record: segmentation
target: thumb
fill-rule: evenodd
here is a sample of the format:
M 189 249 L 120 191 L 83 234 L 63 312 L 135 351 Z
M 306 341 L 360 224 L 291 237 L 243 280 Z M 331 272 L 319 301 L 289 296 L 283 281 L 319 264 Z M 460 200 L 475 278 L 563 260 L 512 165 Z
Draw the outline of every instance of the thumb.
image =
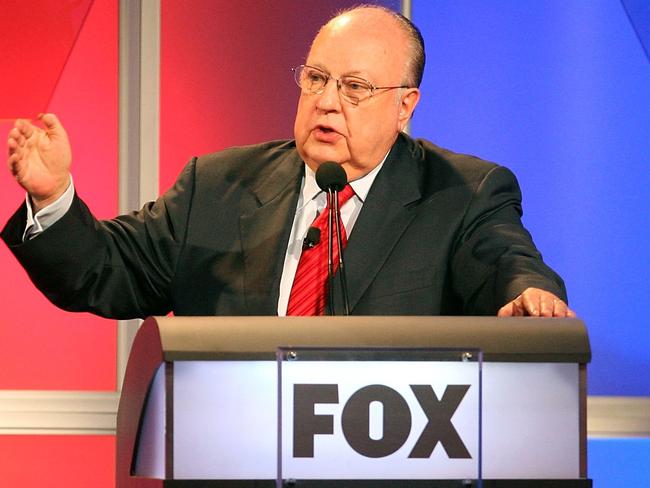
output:
M 54 143 L 56 145 L 62 144 L 65 146 L 69 146 L 67 133 L 64 127 L 61 123 L 56 115 L 52 113 L 48 113 L 44 114 L 39 114 L 39 118 L 43 124 L 45 130 L 43 135 L 47 137 L 47 141 Z
M 45 114 L 39 114 L 38 118 L 42 121 L 48 133 L 56 134 L 62 132 L 63 128 L 59 120 L 55 114 L 51 113 L 47 113 Z

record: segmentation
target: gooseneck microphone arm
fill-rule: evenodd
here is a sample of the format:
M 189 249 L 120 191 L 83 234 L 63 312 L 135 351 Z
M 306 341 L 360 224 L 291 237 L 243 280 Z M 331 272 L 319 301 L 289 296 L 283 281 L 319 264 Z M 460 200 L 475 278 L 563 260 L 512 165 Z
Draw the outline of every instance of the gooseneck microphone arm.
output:
M 347 290 L 341 233 L 342 227 L 341 222 L 340 211 L 338 203 L 338 192 L 342 190 L 347 184 L 347 175 L 343 169 L 339 164 L 332 162 L 324 162 L 318 168 L 316 172 L 316 180 L 319 187 L 327 193 L 328 205 L 329 210 L 328 219 L 328 309 L 329 315 L 334 315 L 335 311 L 332 303 L 331 294 L 333 287 L 334 274 L 333 269 L 333 235 L 334 225 L 336 225 L 339 262 L 339 275 L 341 284 L 345 315 L 349 315 L 349 303 Z

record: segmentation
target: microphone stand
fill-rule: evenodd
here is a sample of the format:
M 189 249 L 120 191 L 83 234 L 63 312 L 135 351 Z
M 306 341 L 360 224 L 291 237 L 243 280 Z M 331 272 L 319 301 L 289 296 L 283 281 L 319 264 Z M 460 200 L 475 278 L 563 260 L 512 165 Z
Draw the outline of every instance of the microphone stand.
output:
M 349 304 L 343 254 L 342 235 L 342 228 L 338 197 L 339 189 L 345 188 L 347 181 L 347 175 L 341 166 L 334 162 L 328 161 L 321 164 L 316 171 L 316 181 L 319 187 L 327 194 L 328 222 L 328 250 L 327 311 L 329 315 L 334 315 L 334 307 L 331 299 L 334 279 L 333 246 L 333 238 L 334 224 L 336 224 L 337 234 L 337 241 L 339 252 L 339 257 L 338 261 L 340 270 L 340 276 L 345 315 L 349 315 Z
M 341 217 L 338 199 L 338 191 L 335 189 L 333 198 L 335 219 L 337 234 L 338 258 L 339 268 L 338 270 L 341 284 L 345 315 L 350 316 L 349 307 L 349 302 L 347 290 L 347 285 L 343 254 L 342 231 Z M 331 267 L 332 254 L 330 254 L 328 263 Z M 332 234 L 332 227 L 330 227 L 330 239 Z M 331 225 L 331 211 L 329 224 Z
M 336 202 L 336 206 L 338 207 L 338 192 L 334 191 L 334 194 L 331 188 L 328 188 L 327 193 L 328 223 L 328 291 L 327 289 L 328 298 L 327 303 L 328 315 L 332 316 L 334 313 L 333 305 L 331 300 L 333 284 L 333 216 L 333 202 Z M 339 248 L 339 255 L 340 253 L 340 246 Z

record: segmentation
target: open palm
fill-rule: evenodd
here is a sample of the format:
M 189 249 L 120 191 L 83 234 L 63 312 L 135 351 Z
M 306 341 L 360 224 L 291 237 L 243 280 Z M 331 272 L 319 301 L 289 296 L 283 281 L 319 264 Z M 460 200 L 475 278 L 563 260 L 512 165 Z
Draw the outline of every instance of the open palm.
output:
M 39 128 L 27 120 L 19 119 L 9 133 L 8 144 L 9 153 L 8 166 L 17 181 L 29 194 L 37 209 L 42 208 L 57 199 L 66 189 L 70 181 L 71 150 L 68 138 L 65 130 L 54 114 L 46 114 L 39 117 L 44 125 L 44 129 Z

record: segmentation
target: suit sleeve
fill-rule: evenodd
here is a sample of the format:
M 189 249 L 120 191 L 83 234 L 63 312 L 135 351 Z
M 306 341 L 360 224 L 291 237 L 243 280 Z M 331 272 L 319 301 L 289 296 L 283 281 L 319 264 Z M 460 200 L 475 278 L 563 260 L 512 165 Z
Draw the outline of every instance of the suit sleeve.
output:
M 512 300 L 528 287 L 535 287 L 547 290 L 566 301 L 566 290 L 561 278 L 545 264 L 530 235 L 521 223 L 521 193 L 515 176 L 504 167 L 496 166 L 480 181 L 463 220 L 463 231 L 456 245 L 451 265 L 455 292 L 460 296 L 464 305 L 464 313 L 468 315 L 491 315 L 496 313 L 500 307 Z
M 106 317 L 121 319 L 167 314 L 172 308 L 170 289 L 179 253 L 186 237 L 188 216 L 193 194 L 196 161 L 192 160 L 180 175 L 174 187 L 157 200 L 147 204 L 139 211 L 105 221 L 96 220 L 82 200 L 76 196 L 68 212 L 56 223 L 33 239 L 22 242 L 25 210 L 23 205 L 8 222 L 2 232 L 2 237 L 34 283 L 51 302 L 65 310 L 90 312 Z

